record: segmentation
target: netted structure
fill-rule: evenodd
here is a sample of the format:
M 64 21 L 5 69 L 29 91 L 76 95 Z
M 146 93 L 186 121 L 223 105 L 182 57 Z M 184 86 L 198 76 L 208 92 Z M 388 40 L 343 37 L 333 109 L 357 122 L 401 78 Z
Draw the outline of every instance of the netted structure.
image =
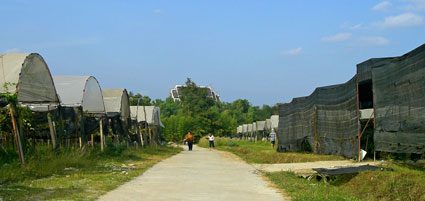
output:
M 83 144 L 87 135 L 93 133 L 96 129 L 100 128 L 100 121 L 102 124 L 102 131 L 106 131 L 107 126 L 107 122 L 102 120 L 106 114 L 103 98 L 102 91 L 98 82 L 93 76 L 54 76 L 53 79 L 60 99 L 61 111 L 61 117 L 65 122 L 66 137 L 67 139 L 79 137 L 83 138 Z
M 237 138 L 242 139 L 242 136 L 243 126 L 241 125 L 237 127 L 236 134 Z
M 248 124 L 243 124 L 242 127 L 242 133 L 243 139 L 247 139 L 248 137 Z
M 253 132 L 253 124 L 251 123 L 252 124 L 247 124 L 247 139 L 250 140 L 251 140 L 251 139 Z
M 144 143 L 155 144 L 159 144 L 163 140 L 161 134 L 161 127 L 164 128 L 164 126 L 160 119 L 160 109 L 159 107 L 151 106 L 130 106 L 132 120 L 136 121 L 138 126 L 142 129 L 145 129 L 145 132 L 142 131 L 142 135 L 143 141 Z
M 119 134 L 123 136 L 127 136 L 128 134 L 130 124 L 131 120 L 130 111 L 130 106 L 129 97 L 126 89 L 120 88 L 122 89 L 103 89 L 102 91 L 105 108 L 109 122 L 110 128 L 114 134 Z
M 0 85 L 1 83 L 0 93 L 17 93 L 18 97 L 18 102 L 23 105 L 32 106 L 32 108 L 40 110 L 44 107 L 47 112 L 47 106 L 55 107 L 59 104 L 59 100 L 56 91 L 54 83 L 48 67 L 43 58 L 38 53 L 21 53 L 17 54 L 8 54 L 0 55 Z M 4 87 L 6 83 L 6 89 Z
M 357 152 L 358 121 L 357 108 L 357 92 L 356 77 L 353 77 L 351 80 L 343 84 L 317 88 L 310 96 L 306 97 L 294 98 L 291 103 L 283 104 L 279 104 L 278 141 L 278 151 L 282 152 L 289 151 L 306 151 L 310 150 L 315 153 L 339 155 L 350 157 L 356 156 Z M 273 117 L 272 119 L 272 128 L 273 126 Z
M 277 132 L 279 123 L 279 115 L 273 115 L 270 117 L 271 129 L 272 129 L 276 130 L 274 131 Z
M 373 100 L 373 107 L 375 111 L 376 125 L 374 135 L 375 150 L 380 151 L 398 153 L 415 153 L 420 154 L 425 152 L 425 45 L 423 45 L 402 56 L 398 57 L 371 59 L 362 63 L 357 66 L 357 70 L 364 82 L 371 81 L 373 90 L 373 97 L 369 99 Z
M 256 139 L 258 140 L 262 140 L 265 136 L 266 138 L 267 133 L 266 126 L 266 121 L 257 121 L 256 124 L 257 125 L 256 128 L 256 134 L 257 132 Z
M 266 130 L 270 132 L 272 128 L 272 122 L 270 118 L 265 120 L 267 122 L 265 124 Z

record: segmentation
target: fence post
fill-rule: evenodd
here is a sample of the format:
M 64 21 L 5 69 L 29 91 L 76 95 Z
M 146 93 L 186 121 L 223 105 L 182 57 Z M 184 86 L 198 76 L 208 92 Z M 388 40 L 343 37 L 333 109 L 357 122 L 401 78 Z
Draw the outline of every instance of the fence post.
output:
M 12 103 L 10 103 L 10 111 L 13 127 L 15 134 L 15 138 L 18 151 L 21 164 L 23 164 L 25 163 L 24 158 L 22 147 L 20 139 L 19 133 L 16 122 L 14 111 L 14 104 Z

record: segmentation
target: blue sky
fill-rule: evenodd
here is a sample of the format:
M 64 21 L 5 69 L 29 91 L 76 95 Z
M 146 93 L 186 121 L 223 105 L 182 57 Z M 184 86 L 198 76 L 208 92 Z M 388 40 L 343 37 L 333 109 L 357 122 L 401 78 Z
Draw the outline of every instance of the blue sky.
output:
M 94 75 L 99 81 L 102 88 L 123 88 L 156 98 L 164 99 L 175 84 L 183 84 L 188 76 L 199 85 L 209 85 L 219 92 L 223 101 L 232 101 L 239 98 L 244 98 L 257 105 L 287 102 L 296 97 L 309 95 L 316 87 L 342 83 L 348 80 L 355 74 L 356 64 L 370 58 L 379 57 L 399 56 L 425 43 L 425 0 L 400 0 L 378 1 L 367 0 L 351 1 L 347 0 L 319 1 L 187 1 L 138 1 L 134 0 L 100 1 L 17 0 L 1 2 L 0 7 L 1 30 L 0 35 L 0 53 L 29 52 L 39 52 L 48 64 L 53 75 Z

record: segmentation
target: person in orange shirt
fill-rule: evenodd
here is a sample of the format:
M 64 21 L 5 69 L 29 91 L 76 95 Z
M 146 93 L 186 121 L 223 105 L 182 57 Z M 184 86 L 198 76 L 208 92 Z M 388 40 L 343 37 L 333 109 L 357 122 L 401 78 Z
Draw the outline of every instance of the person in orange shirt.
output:
M 194 139 L 193 135 L 189 132 L 191 131 L 189 131 L 185 138 L 187 143 L 188 143 L 188 145 L 189 151 L 192 151 Z

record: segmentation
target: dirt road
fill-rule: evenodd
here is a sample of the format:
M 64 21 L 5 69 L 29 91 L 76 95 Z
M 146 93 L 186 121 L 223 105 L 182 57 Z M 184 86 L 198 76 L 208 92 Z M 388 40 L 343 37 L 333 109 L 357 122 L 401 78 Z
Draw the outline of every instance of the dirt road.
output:
M 244 200 L 256 200 L 279 201 L 284 200 L 283 196 L 273 188 L 257 174 L 255 168 L 239 160 L 235 160 L 230 157 L 225 157 L 217 151 L 211 151 L 194 146 L 194 151 L 190 152 L 186 150 L 179 154 L 163 161 L 148 170 L 142 175 L 112 191 L 101 197 L 99 200 L 131 200 L 162 201 L 171 200 L 175 201 L 184 200 L 202 201 L 217 200 L 225 201 Z

